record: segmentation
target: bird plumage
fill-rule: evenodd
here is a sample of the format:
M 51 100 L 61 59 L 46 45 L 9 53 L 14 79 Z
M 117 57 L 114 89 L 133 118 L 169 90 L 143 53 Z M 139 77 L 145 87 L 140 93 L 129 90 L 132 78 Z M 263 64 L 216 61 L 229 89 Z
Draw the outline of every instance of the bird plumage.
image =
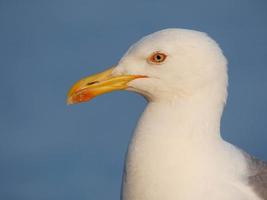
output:
M 250 172 L 248 178 L 249 185 L 253 187 L 254 191 L 264 200 L 267 200 L 267 163 L 252 156 L 246 153 L 244 153 L 245 157 L 246 157 Z
M 147 108 L 139 122 L 128 151 L 128 158 L 125 166 L 124 185 L 122 194 L 123 200 L 154 200 L 161 199 L 176 200 L 207 199 L 228 200 L 236 199 L 249 200 L 266 199 L 264 195 L 264 181 L 252 181 L 256 176 L 250 175 L 249 163 L 240 150 L 224 141 L 220 136 L 220 119 L 227 96 L 227 61 L 218 45 L 204 33 L 180 29 L 167 29 L 145 37 L 132 46 L 115 69 L 113 73 L 128 73 L 149 75 L 149 77 L 155 77 L 162 80 L 136 80 L 129 83 L 130 89 L 142 94 L 150 101 Z M 165 52 L 172 57 L 166 65 L 152 67 L 141 63 L 144 57 L 155 51 Z M 261 186 L 263 190 L 257 191 Z
M 201 32 L 183 29 L 167 29 L 148 35 L 140 40 L 129 49 L 115 67 L 104 72 L 78 81 L 68 93 L 68 103 L 77 103 L 86 101 L 98 95 L 115 90 L 120 90 L 124 89 L 136 92 L 144 96 L 148 101 L 148 105 L 140 119 L 129 146 L 123 175 L 122 200 L 193 200 L 197 199 L 214 200 L 267 200 L 267 165 L 262 161 L 255 159 L 222 139 L 220 132 L 220 122 L 227 95 L 228 78 L 227 71 L 227 61 L 218 44 L 206 34 Z

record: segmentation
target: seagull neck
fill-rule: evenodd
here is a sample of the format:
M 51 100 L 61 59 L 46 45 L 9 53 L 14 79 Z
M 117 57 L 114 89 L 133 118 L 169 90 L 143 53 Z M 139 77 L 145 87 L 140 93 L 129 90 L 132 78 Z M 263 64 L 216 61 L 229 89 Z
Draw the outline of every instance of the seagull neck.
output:
M 220 134 L 220 121 L 224 104 L 223 98 L 216 98 L 217 96 L 198 94 L 194 96 L 189 96 L 166 101 L 153 101 L 149 103 L 147 107 L 140 120 L 137 132 L 141 132 L 141 134 L 165 135 L 176 136 L 180 138 L 180 139 L 185 138 L 196 139 L 201 138 L 205 140 L 209 139 L 221 139 Z
M 129 146 L 124 175 L 122 198 L 123 200 L 168 199 L 205 199 L 206 194 L 212 195 L 210 199 L 229 199 L 227 191 L 233 191 L 234 199 L 241 199 L 250 194 L 250 190 L 244 188 L 245 194 L 240 194 L 240 188 L 243 188 L 243 177 L 248 173 L 245 160 L 240 151 L 227 143 L 220 137 L 220 120 L 224 102 L 222 98 L 213 98 L 211 94 L 210 96 L 191 97 L 177 101 L 158 101 L 150 102 L 147 107 L 140 120 L 137 128 Z M 243 195 L 241 198 L 234 198 Z

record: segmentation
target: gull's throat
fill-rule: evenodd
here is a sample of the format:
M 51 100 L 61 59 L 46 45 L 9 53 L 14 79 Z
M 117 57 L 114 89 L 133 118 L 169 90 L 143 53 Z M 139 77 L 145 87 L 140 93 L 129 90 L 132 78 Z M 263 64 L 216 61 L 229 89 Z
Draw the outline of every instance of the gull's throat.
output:
M 220 136 L 220 121 L 223 105 L 222 101 L 218 107 L 218 102 L 210 98 L 202 99 L 196 96 L 196 99 L 176 102 L 153 102 L 149 103 L 140 120 L 129 147 L 125 168 L 123 188 L 123 200 L 155 200 L 166 199 L 170 200 L 183 199 L 205 199 L 206 193 L 218 200 L 232 199 L 227 197 L 228 195 L 240 198 L 240 190 L 245 190 L 244 195 L 245 199 L 250 199 L 252 192 L 241 184 L 243 175 L 247 173 L 245 162 L 241 153 L 235 148 L 222 140 Z M 226 193 L 224 191 L 232 190 L 232 194 Z M 238 172 L 234 169 L 241 169 Z

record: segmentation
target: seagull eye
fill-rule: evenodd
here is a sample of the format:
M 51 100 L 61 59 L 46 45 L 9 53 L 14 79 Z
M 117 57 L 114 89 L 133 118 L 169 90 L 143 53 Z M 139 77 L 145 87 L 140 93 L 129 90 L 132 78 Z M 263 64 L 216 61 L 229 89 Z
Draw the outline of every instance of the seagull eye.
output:
M 160 64 L 165 61 L 165 60 L 167 57 L 167 55 L 163 53 L 159 52 L 155 52 L 148 58 L 148 62 L 154 64 Z

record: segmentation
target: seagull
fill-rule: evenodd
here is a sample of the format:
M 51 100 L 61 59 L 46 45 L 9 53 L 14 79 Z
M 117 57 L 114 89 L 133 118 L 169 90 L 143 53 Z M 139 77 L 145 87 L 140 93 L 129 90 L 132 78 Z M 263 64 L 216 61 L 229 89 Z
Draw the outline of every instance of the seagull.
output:
M 192 30 L 172 28 L 158 31 L 142 38 L 130 48 L 120 60 L 117 65 L 103 72 L 82 79 L 74 84 L 67 95 L 67 104 L 74 104 L 88 101 L 95 97 L 105 93 L 117 90 L 129 90 L 140 94 L 147 99 L 148 104 L 139 121 L 128 148 L 123 175 L 121 196 L 121 200 L 194 200 L 198 199 L 205 200 L 267 200 L 267 164 L 263 161 L 257 159 L 231 144 L 223 140 L 220 133 L 220 122 L 227 96 L 228 77 L 227 72 L 227 61 L 219 45 L 205 33 Z

